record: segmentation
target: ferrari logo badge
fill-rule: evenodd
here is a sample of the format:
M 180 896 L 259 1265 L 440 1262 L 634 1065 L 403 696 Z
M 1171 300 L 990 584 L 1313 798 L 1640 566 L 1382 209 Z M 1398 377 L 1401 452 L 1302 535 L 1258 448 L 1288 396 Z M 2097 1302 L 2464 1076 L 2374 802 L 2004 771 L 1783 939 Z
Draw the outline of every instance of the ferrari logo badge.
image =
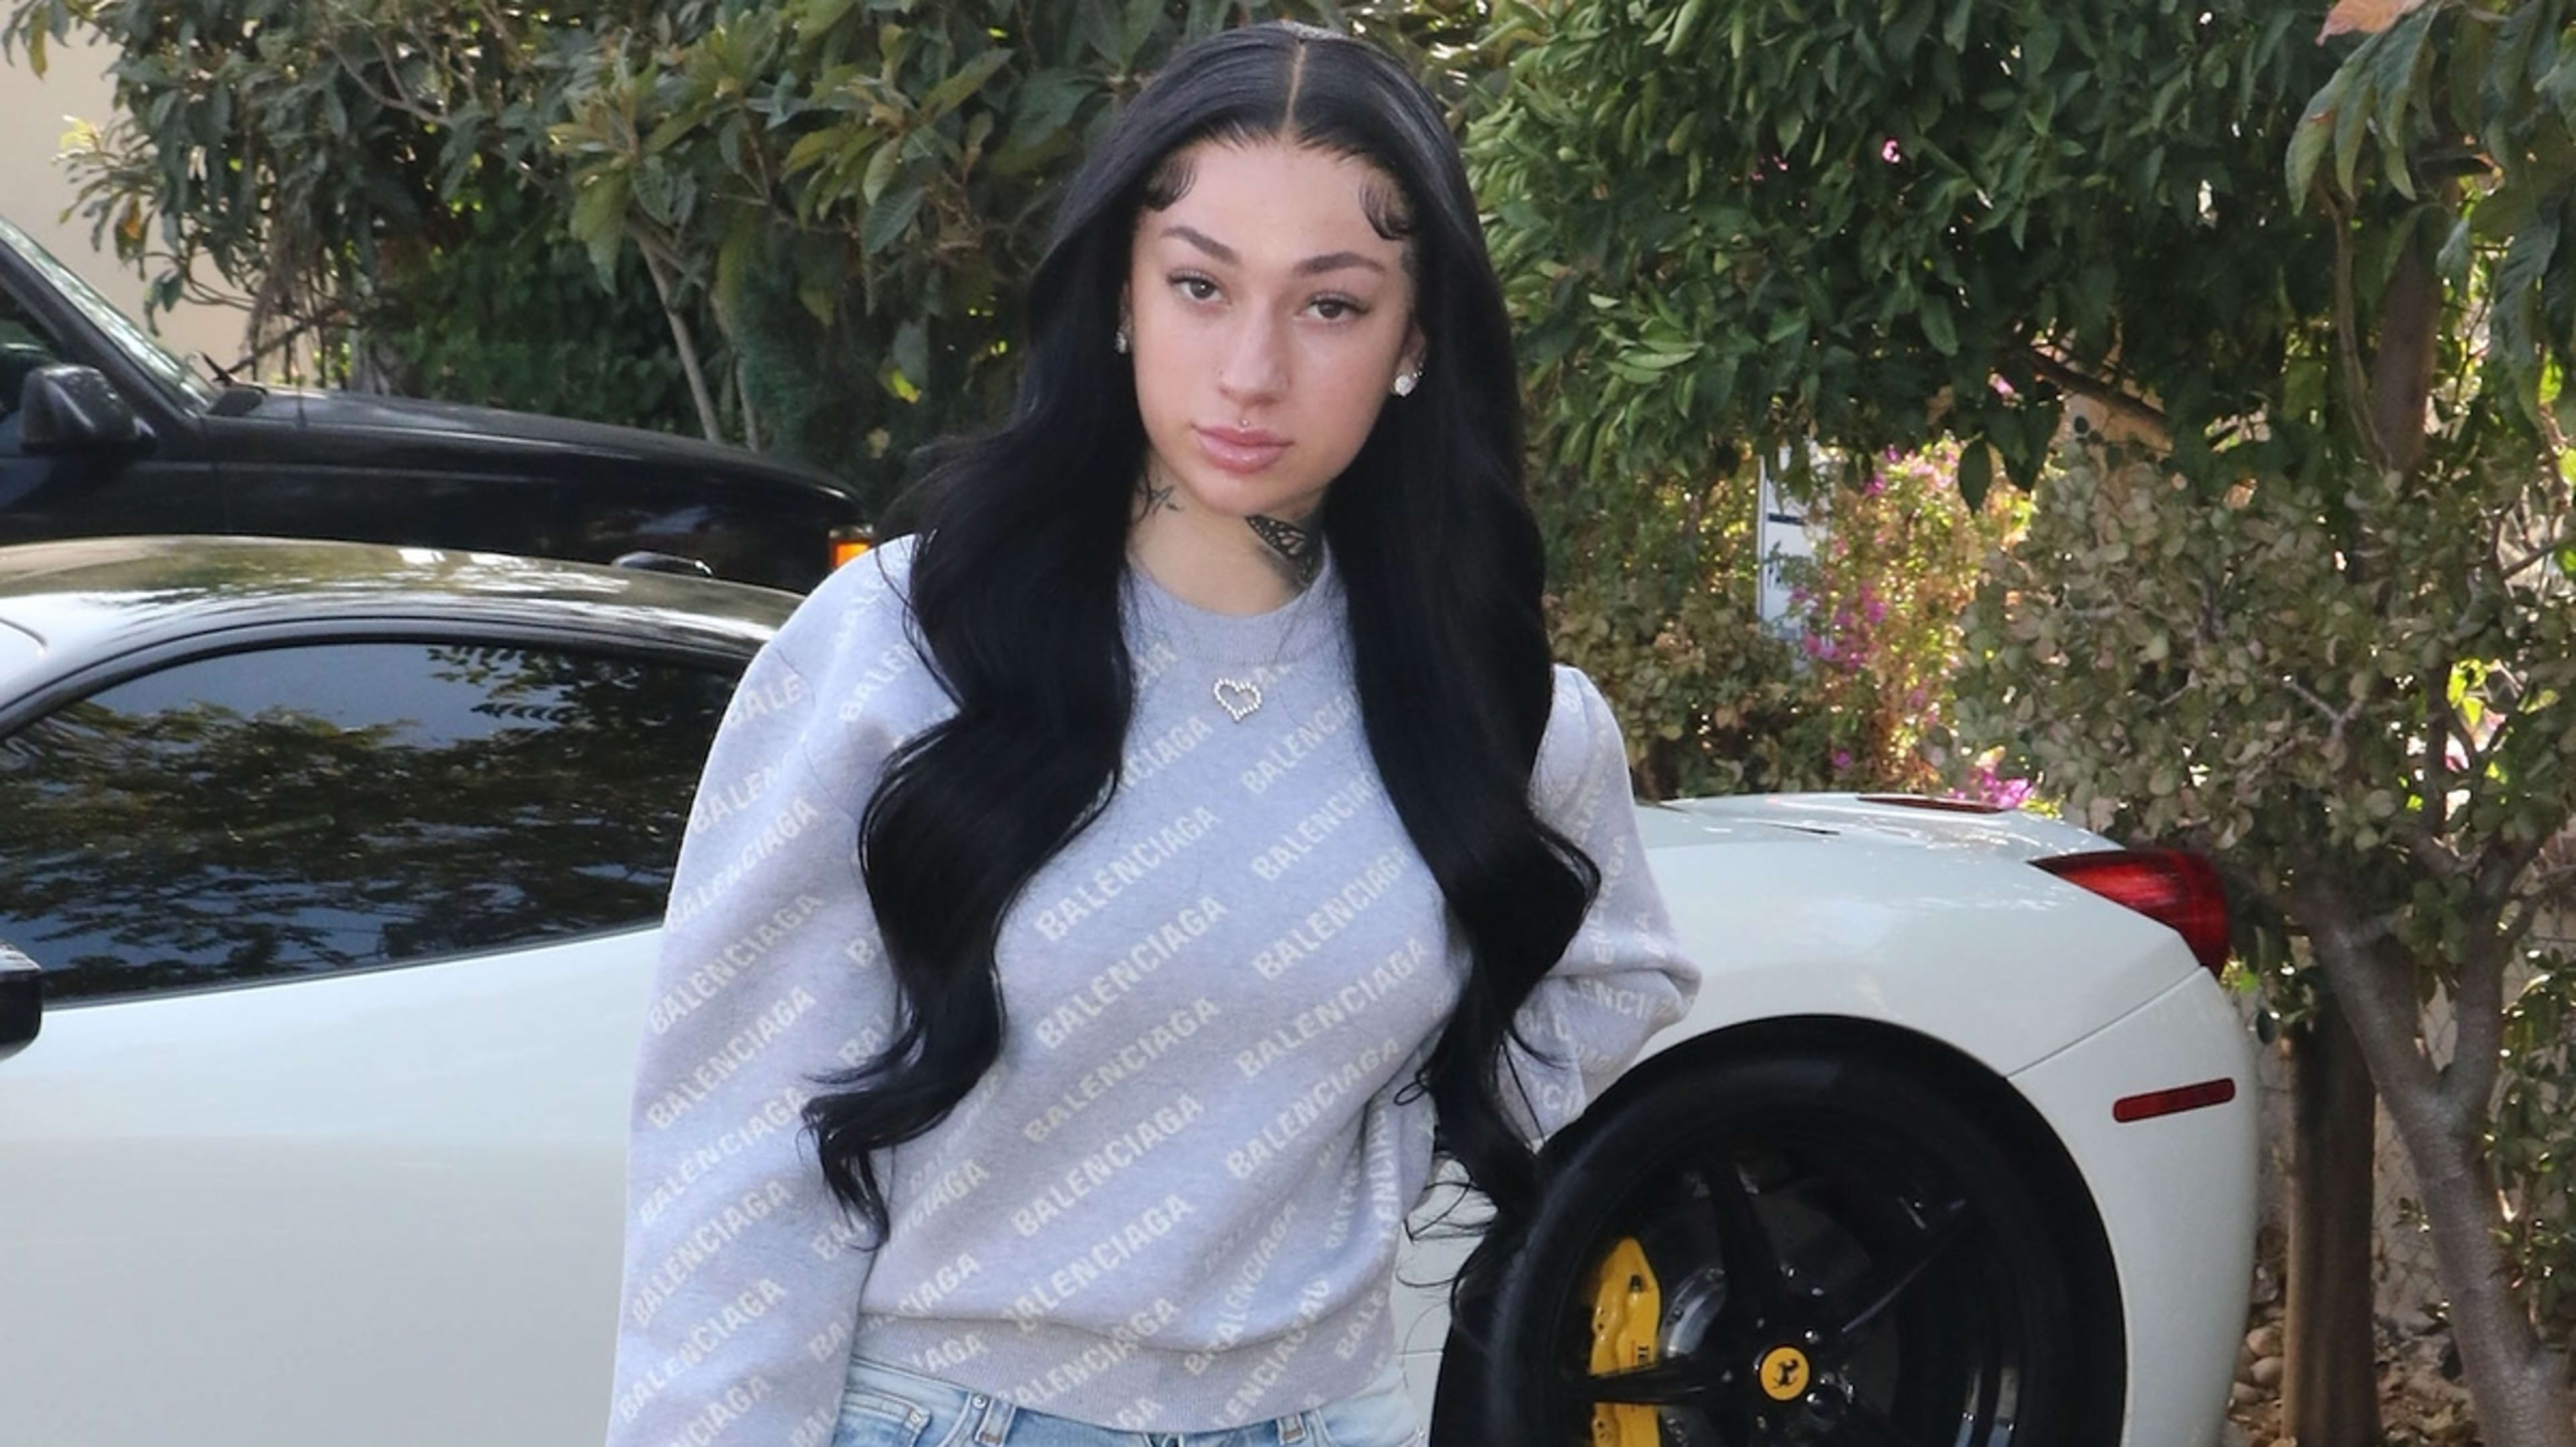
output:
M 1769 1350 L 1759 1362 L 1759 1377 L 1762 1390 L 1772 1400 L 1783 1402 L 1794 1400 L 1805 1392 L 1809 1384 L 1811 1369 L 1807 1357 L 1795 1347 L 1783 1346 Z

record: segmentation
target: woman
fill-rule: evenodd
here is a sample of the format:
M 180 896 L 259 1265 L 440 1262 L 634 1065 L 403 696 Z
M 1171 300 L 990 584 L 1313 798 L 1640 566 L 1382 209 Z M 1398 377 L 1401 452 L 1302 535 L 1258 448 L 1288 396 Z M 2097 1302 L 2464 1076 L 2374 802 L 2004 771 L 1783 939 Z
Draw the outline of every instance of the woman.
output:
M 1388 1300 L 1395 1252 L 1441 1143 L 1510 1222 L 1536 1197 L 1534 1141 L 1569 1118 L 1694 989 L 1641 860 L 1617 729 L 1588 680 L 1550 664 L 1541 617 L 1541 544 L 1520 492 L 1516 380 L 1503 311 L 1455 146 L 1421 87 L 1370 46 L 1322 31 L 1274 24 L 1186 48 L 1121 115 L 1073 180 L 1033 286 L 1027 370 L 1010 420 L 935 462 L 918 532 L 825 582 L 752 666 L 715 747 L 680 864 L 639 1090 L 613 1444 L 1092 1444 L 1155 1440 L 1397 1447 L 1420 1432 L 1394 1363 Z

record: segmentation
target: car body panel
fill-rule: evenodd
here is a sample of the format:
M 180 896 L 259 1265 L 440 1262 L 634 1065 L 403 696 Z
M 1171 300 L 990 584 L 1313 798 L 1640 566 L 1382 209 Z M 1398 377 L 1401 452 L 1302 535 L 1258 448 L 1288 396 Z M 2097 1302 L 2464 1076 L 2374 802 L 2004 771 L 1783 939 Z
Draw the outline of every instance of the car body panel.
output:
M 646 646 L 714 648 L 748 657 L 795 607 L 797 596 L 782 591 L 646 572 L 540 562 L 514 556 L 270 538 L 149 537 L 84 539 L 0 549 L 0 627 L 41 645 L 34 655 L 0 646 L 0 730 L 5 730 L 62 684 L 174 644 L 209 650 L 266 627 L 331 629 L 364 622 L 539 628 Z
M 1833 793 L 1744 795 L 1677 801 L 1666 810 L 1715 834 L 1750 825 L 1846 836 L 1865 836 L 1937 850 L 1979 852 L 2026 859 L 2109 847 L 2102 837 L 2061 819 L 2022 810 L 2006 810 L 1948 800 Z
M 1883 1022 L 1935 1037 L 2003 1076 L 2134 1010 L 2199 968 L 2167 927 L 2006 855 L 1966 848 L 1928 849 L 1867 834 L 1835 835 L 1764 825 L 1675 827 L 1672 808 L 1640 811 L 1654 869 L 1682 938 L 1705 943 L 1702 965 L 1712 973 L 1686 1021 L 1659 1036 L 1648 1052 L 1752 1019 L 1812 1015 Z M 2103 847 L 2096 835 L 2067 840 Z
M 52 361 L 96 368 L 134 411 L 146 437 L 139 447 L 24 454 L 7 419 L 17 396 L 0 398 L 0 543 L 137 532 L 264 533 L 505 551 L 606 562 L 627 551 L 654 550 L 700 559 L 722 576 L 802 591 L 830 572 L 832 531 L 867 522 L 856 493 L 828 472 L 771 455 L 637 428 L 408 398 L 251 386 L 217 386 L 202 379 L 4 220 L 0 220 L 0 296 L 48 333 Z
M 623 1137 L 656 931 L 632 931 L 544 947 L 265 986 L 49 1010 L 38 1042 L 0 1068 L 0 1404 L 0 1439 L 106 1447 L 181 1440 L 204 1444 L 364 1442 L 384 1447 L 594 1441 L 603 1427 L 619 1280 Z
M 2205 975 L 2195 974 L 2111 1026 L 2068 1045 L 2014 1075 L 2012 1083 L 2050 1126 L 2089 1184 L 2116 1261 L 2157 1263 L 2156 1270 L 2127 1272 L 2121 1284 L 2130 1381 L 2159 1383 L 2156 1392 L 2131 1391 L 2126 1441 L 2134 1447 L 2206 1447 L 2216 1440 L 2239 1349 L 2235 1333 L 2210 1330 L 2211 1322 L 2243 1320 L 2252 1279 L 2254 1235 L 2242 1226 L 2257 1219 L 2259 1127 L 2252 1037 L 2224 993 Z M 2114 1120 L 2112 1106 L 2121 1098 L 2219 1079 L 2234 1083 L 2234 1099 L 2223 1105 L 2125 1123 Z

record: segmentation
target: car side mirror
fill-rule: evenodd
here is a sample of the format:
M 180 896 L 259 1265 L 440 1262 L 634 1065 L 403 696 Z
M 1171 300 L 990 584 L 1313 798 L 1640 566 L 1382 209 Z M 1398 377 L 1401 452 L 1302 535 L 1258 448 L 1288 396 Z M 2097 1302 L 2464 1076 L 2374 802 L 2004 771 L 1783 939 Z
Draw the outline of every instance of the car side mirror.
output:
M 42 1025 L 41 970 L 35 961 L 4 942 L 0 942 L 0 1061 L 18 1053 L 36 1038 Z
M 29 454 L 136 448 L 149 438 L 131 405 L 98 369 L 72 364 L 57 364 L 34 369 L 21 384 L 19 450 Z

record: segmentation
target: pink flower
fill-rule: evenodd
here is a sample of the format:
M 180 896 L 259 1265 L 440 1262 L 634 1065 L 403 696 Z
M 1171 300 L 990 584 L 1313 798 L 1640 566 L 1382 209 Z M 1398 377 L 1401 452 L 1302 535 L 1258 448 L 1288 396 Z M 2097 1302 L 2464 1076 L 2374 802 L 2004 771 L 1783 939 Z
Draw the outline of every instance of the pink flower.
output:
M 2035 791 L 2028 780 L 2002 777 L 1982 762 L 1972 768 L 1966 793 L 1984 802 L 2006 808 L 2020 808 L 2029 801 Z

